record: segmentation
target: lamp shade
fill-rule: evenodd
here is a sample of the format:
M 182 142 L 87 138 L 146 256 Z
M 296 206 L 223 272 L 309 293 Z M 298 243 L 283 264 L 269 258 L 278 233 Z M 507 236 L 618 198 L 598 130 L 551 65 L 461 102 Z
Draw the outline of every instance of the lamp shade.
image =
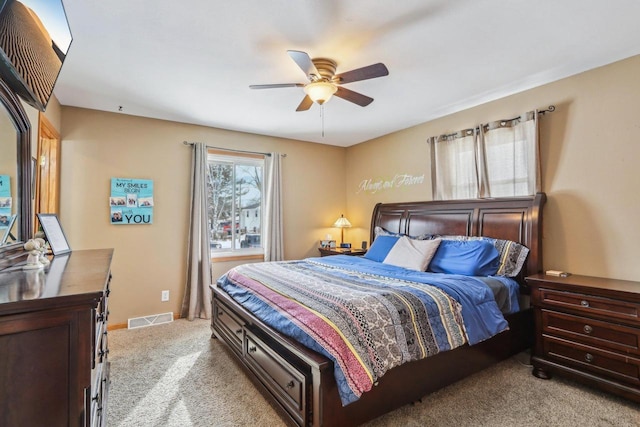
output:
M 316 82 L 311 82 L 304 86 L 304 91 L 309 97 L 312 101 L 320 105 L 321 105 L 328 101 L 337 90 L 337 86 L 335 84 L 325 81 L 318 81 Z
M 343 216 L 345 215 L 341 215 L 341 217 L 337 219 L 335 223 L 334 222 L 333 227 L 342 228 L 347 228 L 352 226 L 350 222 Z

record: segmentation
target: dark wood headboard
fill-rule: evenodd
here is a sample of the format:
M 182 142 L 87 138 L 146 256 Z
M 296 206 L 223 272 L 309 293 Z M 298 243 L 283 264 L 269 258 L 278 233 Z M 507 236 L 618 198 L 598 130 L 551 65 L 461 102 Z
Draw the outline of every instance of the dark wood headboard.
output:
M 372 217 L 370 242 L 375 239 L 374 230 L 377 225 L 388 231 L 415 236 L 423 234 L 481 236 L 511 240 L 527 246 L 530 250 L 526 264 L 519 278 L 542 271 L 542 208 L 546 200 L 544 192 L 531 197 L 485 199 L 419 202 L 380 203 L 375 206 Z

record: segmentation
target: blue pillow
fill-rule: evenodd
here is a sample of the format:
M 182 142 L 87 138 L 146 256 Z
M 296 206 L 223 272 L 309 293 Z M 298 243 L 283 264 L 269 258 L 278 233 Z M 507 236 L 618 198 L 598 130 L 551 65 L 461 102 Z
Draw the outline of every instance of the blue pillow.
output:
M 458 274 L 470 276 L 486 276 L 495 275 L 500 265 L 499 252 L 491 242 L 484 240 L 471 240 L 467 241 L 447 240 L 442 240 L 436 253 L 429 264 L 429 271 L 440 273 Z
M 370 248 L 364 256 L 364 257 L 377 262 L 383 262 L 387 255 L 393 247 L 400 237 L 401 236 L 379 235 L 374 241 Z

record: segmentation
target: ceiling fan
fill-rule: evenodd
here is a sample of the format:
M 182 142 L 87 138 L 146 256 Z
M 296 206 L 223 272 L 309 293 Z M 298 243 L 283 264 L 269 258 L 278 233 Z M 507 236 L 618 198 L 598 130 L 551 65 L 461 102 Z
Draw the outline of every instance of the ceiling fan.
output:
M 369 105 L 374 99 L 345 88 L 340 85 L 385 76 L 389 74 L 388 70 L 384 64 L 379 63 L 356 69 L 335 75 L 337 63 L 327 58 L 317 58 L 311 59 L 307 53 L 301 51 L 287 50 L 288 54 L 306 75 L 309 80 L 309 83 L 295 83 L 250 85 L 250 89 L 264 89 L 290 87 L 303 87 L 306 95 L 295 111 L 307 111 L 315 101 L 319 105 L 324 104 L 334 95 L 363 107 Z

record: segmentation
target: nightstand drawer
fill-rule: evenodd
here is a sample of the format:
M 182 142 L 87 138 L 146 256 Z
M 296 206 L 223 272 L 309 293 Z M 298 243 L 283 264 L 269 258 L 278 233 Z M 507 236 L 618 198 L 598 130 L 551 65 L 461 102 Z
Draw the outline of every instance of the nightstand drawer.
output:
M 571 292 L 567 292 L 552 290 L 541 288 L 538 295 L 539 301 L 534 300 L 534 304 L 538 303 L 550 307 L 560 307 L 569 309 L 589 315 L 597 315 L 609 318 L 623 319 L 631 322 L 640 325 L 640 304 L 618 300 Z M 533 299 L 537 299 L 535 295 Z
M 583 343 L 613 350 L 629 354 L 640 355 L 640 329 L 625 326 L 574 315 L 546 310 L 542 310 L 542 330 L 543 334 L 551 334 L 582 342 Z
M 571 365 L 579 369 L 619 380 L 636 386 L 640 386 L 640 359 L 609 352 L 593 347 L 572 342 L 559 338 L 543 336 L 543 348 L 544 356 L 550 360 L 554 359 L 559 362 L 566 365 Z

